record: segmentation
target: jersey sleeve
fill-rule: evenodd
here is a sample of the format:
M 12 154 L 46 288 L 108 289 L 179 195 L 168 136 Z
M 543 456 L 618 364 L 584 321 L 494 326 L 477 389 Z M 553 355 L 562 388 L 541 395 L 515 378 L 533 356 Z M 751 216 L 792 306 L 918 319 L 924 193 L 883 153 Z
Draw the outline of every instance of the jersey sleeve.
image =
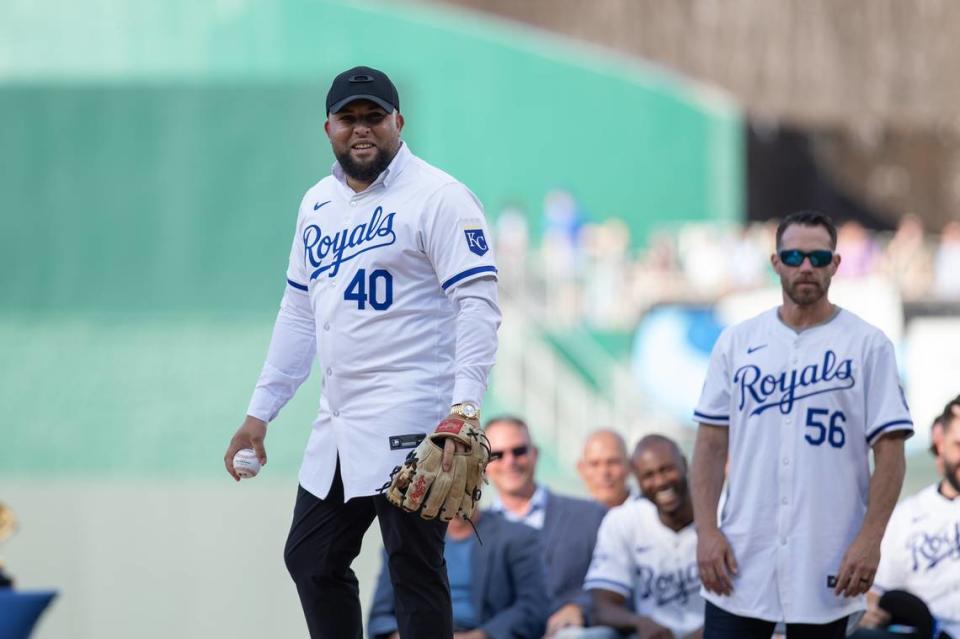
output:
M 471 280 L 483 277 L 497 277 L 493 250 L 489 242 L 490 236 L 480 202 L 464 185 L 455 182 L 442 186 L 429 200 L 423 218 L 424 249 L 434 268 L 439 284 L 444 291 Z
M 625 517 L 626 512 L 615 508 L 607 513 L 602 522 L 598 531 L 597 540 L 589 567 L 585 577 L 584 590 L 606 590 L 618 593 L 629 600 L 633 592 L 634 556 L 631 545 L 631 538 L 640 532 L 630 530 Z
M 700 398 L 694 412 L 694 420 L 702 423 L 721 426 L 728 426 L 730 421 L 730 395 L 731 379 L 729 359 L 731 355 L 729 345 L 731 341 L 731 329 L 728 328 L 722 333 L 712 349 L 706 377 L 703 386 Z
M 267 422 L 272 422 L 309 375 L 316 350 L 313 310 L 308 296 L 288 286 L 284 293 L 266 358 L 247 409 L 247 414 Z
M 302 235 L 303 215 L 299 213 L 290 251 L 286 276 L 288 288 L 294 292 L 298 292 L 306 295 L 308 291 L 308 286 L 310 279 L 306 263 L 305 246 Z M 303 203 L 301 202 L 301 212 Z
M 457 307 L 456 326 L 456 358 L 454 390 L 450 405 L 470 400 L 479 407 L 488 383 L 489 373 L 494 364 L 498 342 L 497 333 L 501 320 L 501 314 L 498 303 L 496 282 L 484 279 L 469 281 L 460 286 L 453 287 L 449 295 Z
M 883 334 L 877 334 L 865 359 L 864 381 L 865 419 L 865 434 L 868 445 L 873 445 L 882 435 L 894 431 L 906 431 L 909 437 L 913 432 L 913 424 L 903 390 L 900 384 L 893 345 Z

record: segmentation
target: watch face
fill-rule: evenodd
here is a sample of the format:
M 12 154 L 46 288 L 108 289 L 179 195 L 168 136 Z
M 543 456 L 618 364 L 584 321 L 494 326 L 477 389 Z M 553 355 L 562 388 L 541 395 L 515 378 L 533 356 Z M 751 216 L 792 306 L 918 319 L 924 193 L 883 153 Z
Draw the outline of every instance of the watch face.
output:
M 478 413 L 478 408 L 474 405 L 470 403 L 463 403 L 461 407 L 461 411 L 463 415 L 468 418 L 473 418 L 477 417 Z

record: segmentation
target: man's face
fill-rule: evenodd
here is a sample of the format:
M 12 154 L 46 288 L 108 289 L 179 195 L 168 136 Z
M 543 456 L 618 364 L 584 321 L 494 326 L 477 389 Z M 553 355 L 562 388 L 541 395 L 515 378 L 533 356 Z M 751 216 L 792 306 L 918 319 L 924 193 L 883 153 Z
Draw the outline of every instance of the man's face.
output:
M 685 460 L 676 453 L 672 446 L 665 443 L 656 442 L 645 446 L 633 460 L 634 470 L 642 495 L 655 504 L 660 513 L 669 515 L 679 511 L 688 503 L 689 497 Z
M 960 494 L 960 409 L 954 409 L 953 419 L 945 426 L 939 447 L 940 457 L 942 461 L 944 478 L 956 492 Z
M 330 140 L 333 152 L 344 171 L 350 177 L 362 182 L 372 182 L 390 163 L 400 146 L 400 135 L 403 125 L 403 117 L 396 111 L 389 114 L 377 104 L 367 100 L 357 100 L 350 103 L 337 112 L 329 114 L 325 126 L 325 130 Z
M 626 492 L 626 482 L 628 474 L 628 464 L 625 452 L 616 437 L 608 433 L 600 433 L 590 438 L 585 446 L 583 455 L 578 464 L 578 471 L 591 496 L 596 500 L 609 506 L 613 506 L 621 502 Z
M 821 226 L 810 226 L 793 224 L 784 231 L 778 251 L 771 258 L 774 269 L 780 278 L 783 291 L 797 306 L 809 306 L 816 303 L 827 294 L 831 280 L 840 263 L 840 257 L 834 253 L 831 263 L 823 267 L 814 267 L 808 257 L 798 266 L 793 267 L 783 263 L 779 256 L 779 251 L 796 249 L 807 252 L 817 250 L 833 251 L 828 231 Z
M 490 462 L 487 467 L 487 473 L 498 493 L 510 495 L 528 495 L 533 485 L 537 455 L 537 451 L 530 441 L 525 431 L 509 422 L 494 422 L 487 426 L 486 433 L 493 453 L 502 453 L 502 457 Z

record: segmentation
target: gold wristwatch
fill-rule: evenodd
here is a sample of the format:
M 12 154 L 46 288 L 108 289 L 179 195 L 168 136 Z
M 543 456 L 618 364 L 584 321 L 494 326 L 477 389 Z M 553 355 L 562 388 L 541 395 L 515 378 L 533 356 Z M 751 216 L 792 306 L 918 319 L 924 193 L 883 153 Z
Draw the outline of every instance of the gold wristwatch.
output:
M 479 420 L 480 414 L 480 409 L 474 402 L 462 402 L 461 403 L 455 404 L 451 407 L 451 413 L 462 417 L 466 419 Z

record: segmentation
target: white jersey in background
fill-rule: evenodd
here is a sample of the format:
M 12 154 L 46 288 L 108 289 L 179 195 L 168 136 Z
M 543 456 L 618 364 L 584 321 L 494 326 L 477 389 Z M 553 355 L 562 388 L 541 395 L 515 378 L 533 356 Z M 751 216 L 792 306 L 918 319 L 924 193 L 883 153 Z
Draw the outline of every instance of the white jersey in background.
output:
M 906 499 L 899 504 L 892 515 L 881 545 L 881 559 L 874 583 L 875 588 L 881 591 L 896 589 L 906 590 L 923 599 L 940 623 L 942 628 L 954 637 L 960 637 L 960 498 L 949 500 L 939 492 L 938 485 L 933 485 Z
M 404 143 L 386 170 L 365 190 L 357 194 L 348 186 L 340 166 L 307 192 L 301 203 L 287 273 L 288 284 L 267 357 L 247 413 L 269 423 L 308 376 L 315 354 L 325 378 L 318 412 L 300 470 L 299 483 L 314 496 L 326 497 L 339 459 L 345 499 L 374 494 L 388 479 L 391 470 L 448 414 L 452 404 L 468 400 L 480 405 L 496 349 L 496 331 L 500 318 L 496 295 L 496 269 L 482 209 L 477 199 L 462 183 L 413 155 Z
M 701 423 L 729 427 L 727 495 L 718 525 L 732 546 L 739 568 L 729 597 L 703 591 L 704 597 L 725 611 L 741 616 L 792 623 L 824 624 L 865 608 L 864 597 L 847 598 L 833 594 L 843 555 L 859 531 L 866 511 L 870 477 L 869 449 L 884 433 L 914 430 L 900 385 L 892 344 L 881 331 L 842 308 L 828 322 L 796 332 L 781 321 L 775 308 L 754 318 L 724 330 L 715 346 L 695 419 Z
M 584 590 L 600 589 L 619 593 L 632 603 L 634 611 L 671 630 L 676 638 L 683 637 L 701 627 L 704 621 L 704 604 L 701 594 L 696 555 L 697 537 L 692 523 L 677 533 L 660 521 L 655 505 L 646 498 L 636 497 L 608 511 L 600 527 L 592 560 L 584 582 Z

